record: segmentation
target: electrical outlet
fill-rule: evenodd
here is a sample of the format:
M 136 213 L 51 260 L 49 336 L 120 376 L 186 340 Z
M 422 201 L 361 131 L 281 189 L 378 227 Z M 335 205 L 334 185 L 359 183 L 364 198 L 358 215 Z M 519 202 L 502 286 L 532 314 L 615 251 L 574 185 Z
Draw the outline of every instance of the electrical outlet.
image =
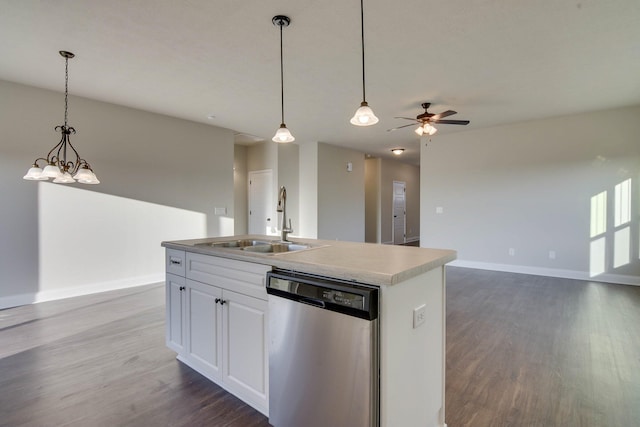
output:
M 515 256 L 515 249 L 513 248 L 509 248 L 508 252 L 509 256 Z
M 436 207 L 436 214 L 443 214 L 443 207 L 442 207 L 438 206 L 440 207 Z
M 550 250 L 552 251 L 549 251 L 549 259 L 556 259 L 556 252 L 554 250 Z
M 214 210 L 214 214 L 217 215 L 226 215 L 226 207 L 215 207 Z
M 425 322 L 426 318 L 426 304 L 421 305 L 421 306 L 414 308 L 413 313 L 413 326 L 414 330 L 416 328 Z

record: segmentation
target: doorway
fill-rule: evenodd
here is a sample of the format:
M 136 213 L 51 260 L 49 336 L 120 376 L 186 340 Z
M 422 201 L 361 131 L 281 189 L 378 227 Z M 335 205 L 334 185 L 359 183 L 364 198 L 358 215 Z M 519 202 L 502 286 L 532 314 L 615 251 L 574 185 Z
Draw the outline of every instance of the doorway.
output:
M 272 170 L 253 171 L 249 171 L 248 182 L 249 186 L 248 193 L 248 233 L 260 235 L 272 234 L 272 228 L 275 224 L 272 218 L 274 218 L 272 206 L 272 199 L 273 177 Z
M 392 239 L 394 245 L 404 244 L 406 241 L 406 183 L 399 181 L 393 181 L 393 210 Z

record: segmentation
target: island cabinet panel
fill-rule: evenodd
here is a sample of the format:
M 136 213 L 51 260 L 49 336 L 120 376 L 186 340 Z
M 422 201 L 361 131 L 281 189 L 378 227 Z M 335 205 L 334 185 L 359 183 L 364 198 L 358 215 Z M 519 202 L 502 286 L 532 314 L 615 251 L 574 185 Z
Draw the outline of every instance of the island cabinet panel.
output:
M 205 255 L 194 253 L 186 253 L 186 278 L 216 286 L 246 295 L 266 300 L 267 297 L 265 285 L 266 273 L 271 270 L 270 266 Z
M 218 384 L 263 413 L 268 416 L 268 377 L 267 296 L 264 286 L 266 274 L 272 267 L 192 253 L 186 253 L 183 277 L 168 272 L 166 282 L 166 338 L 167 346 L 177 352 L 179 360 Z M 176 264 L 167 263 L 167 270 L 171 265 L 175 272 Z
M 165 258 L 166 260 L 166 272 L 180 276 L 185 276 L 186 256 L 185 250 L 183 251 L 172 249 L 167 249 Z
M 268 320 L 267 315 L 268 305 L 266 301 L 229 291 L 224 291 L 225 308 L 223 314 L 224 330 L 223 334 L 224 360 L 224 368 L 223 379 L 229 390 L 246 397 L 254 407 L 258 407 L 263 412 L 267 413 L 268 391 Z
M 185 321 L 186 305 L 185 278 L 171 274 L 166 274 L 165 288 L 166 298 L 166 316 L 165 320 L 166 332 L 166 345 L 179 354 L 183 354 L 186 334 L 186 325 Z
M 220 365 L 222 361 L 222 352 L 221 339 L 223 306 L 218 303 L 222 298 L 222 289 L 187 279 L 187 303 L 188 309 L 186 330 L 187 356 L 194 368 L 212 379 L 220 379 Z

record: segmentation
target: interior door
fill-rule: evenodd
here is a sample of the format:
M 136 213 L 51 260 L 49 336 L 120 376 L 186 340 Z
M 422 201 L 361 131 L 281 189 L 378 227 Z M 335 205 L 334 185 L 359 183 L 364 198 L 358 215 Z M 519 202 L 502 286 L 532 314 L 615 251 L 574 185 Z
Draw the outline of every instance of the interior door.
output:
M 257 234 L 259 235 L 272 234 L 271 226 L 275 226 L 275 219 L 273 219 L 273 211 L 275 208 L 271 206 L 273 195 L 272 196 L 273 181 L 272 170 L 263 170 L 261 171 L 253 171 L 249 172 L 249 192 L 249 201 L 248 230 L 249 234 Z
M 406 230 L 406 182 L 394 181 L 393 184 L 393 223 L 392 228 L 393 244 L 403 244 L 407 241 L 405 240 Z

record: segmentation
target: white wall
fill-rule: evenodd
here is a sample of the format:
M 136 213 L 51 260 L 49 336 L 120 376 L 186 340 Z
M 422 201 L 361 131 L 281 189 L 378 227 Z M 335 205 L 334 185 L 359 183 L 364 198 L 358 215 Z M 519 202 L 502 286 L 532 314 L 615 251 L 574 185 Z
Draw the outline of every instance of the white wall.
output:
M 278 187 L 285 186 L 287 193 L 287 219 L 290 219 L 293 230 L 292 236 L 299 235 L 300 226 L 299 213 L 300 196 L 299 183 L 299 145 L 288 143 L 286 144 L 278 144 L 278 172 L 277 170 Z M 278 228 L 280 228 L 282 223 L 281 213 L 278 213 Z
M 421 144 L 421 246 L 450 248 L 458 251 L 458 265 L 537 274 L 639 284 L 640 280 L 639 242 L 640 148 L 640 106 L 540 120 L 486 129 L 434 136 L 428 146 Z M 630 221 L 617 227 L 614 222 L 616 204 L 615 187 L 626 180 L 631 180 Z M 607 195 L 607 212 L 604 232 L 591 236 L 591 226 L 596 219 L 591 213 L 591 199 L 604 191 Z M 628 245 L 620 237 L 625 228 L 629 233 Z M 629 260 L 614 268 L 614 258 Z M 598 242 L 604 242 L 604 251 L 597 250 Z M 599 262 L 605 265 L 604 272 L 597 270 Z M 442 214 L 435 213 L 438 207 L 442 208 Z
M 323 143 L 318 143 L 318 238 L 323 239 L 364 242 L 365 238 L 365 174 L 364 170 L 365 160 L 364 153 Z M 347 171 L 347 162 L 352 162 L 353 168 L 352 172 Z
M 61 190 L 58 184 L 24 181 L 22 177 L 35 158 L 44 156 L 60 140 L 60 134 L 52 129 L 63 120 L 64 94 L 0 81 L 0 127 L 3 133 L 0 149 L 0 189 L 3 201 L 0 205 L 0 307 L 57 297 L 162 280 L 164 268 L 162 250 L 158 248 L 162 240 L 233 234 L 233 133 L 227 130 L 73 96 L 69 100 L 69 124 L 78 131 L 71 139 L 81 155 L 90 162 L 102 183 L 94 186 L 75 184 Z M 55 241 L 58 253 L 66 253 L 65 263 L 57 268 L 51 251 Z M 215 207 L 226 208 L 226 215 L 214 215 Z M 87 255 L 93 246 L 100 249 L 94 257 Z M 80 215 L 80 209 L 92 208 Z M 108 278 L 101 274 L 110 271 Z M 76 258 L 79 250 L 83 258 Z
M 305 142 L 300 144 L 299 151 L 299 180 L 300 178 L 299 197 L 300 201 L 299 206 L 300 223 L 299 230 L 296 230 L 295 234 L 302 237 L 311 238 L 318 238 L 318 152 L 319 142 Z
M 393 181 L 400 181 L 406 183 L 406 242 L 417 241 L 420 235 L 420 167 L 400 162 L 395 160 L 370 158 L 365 160 L 365 198 L 366 206 L 365 213 L 366 241 L 373 243 L 393 244 L 392 234 L 393 222 Z
M 369 158 L 365 160 L 365 241 L 369 243 L 381 243 L 381 208 L 380 204 L 381 172 L 381 167 L 382 159 L 378 158 Z

